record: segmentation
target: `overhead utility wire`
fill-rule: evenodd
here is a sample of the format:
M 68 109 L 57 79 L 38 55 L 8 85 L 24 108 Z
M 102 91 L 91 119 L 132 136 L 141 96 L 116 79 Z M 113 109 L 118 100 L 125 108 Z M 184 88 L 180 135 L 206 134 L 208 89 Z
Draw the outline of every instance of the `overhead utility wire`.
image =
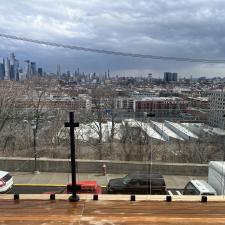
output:
M 115 55 L 129 57 L 144 58 L 148 59 L 165 60 L 180 61 L 189 62 L 193 62 L 200 63 L 198 62 L 207 63 L 225 63 L 225 59 L 210 59 L 190 58 L 183 58 L 177 57 L 163 56 L 159 56 L 147 54 L 130 53 L 117 51 L 113 51 L 100 49 L 89 48 L 72 45 L 69 45 L 39 40 L 22 37 L 11 35 L 0 33 L 0 37 L 17 40 L 39 44 L 56 47 L 60 47 L 64 48 L 77 50 L 82 51 L 98 53 L 103 54 Z

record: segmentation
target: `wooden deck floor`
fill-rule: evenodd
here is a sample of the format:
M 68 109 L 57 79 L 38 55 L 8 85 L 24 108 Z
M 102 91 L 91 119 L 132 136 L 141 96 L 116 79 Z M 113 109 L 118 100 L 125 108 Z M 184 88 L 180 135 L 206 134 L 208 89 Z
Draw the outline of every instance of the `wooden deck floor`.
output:
M 101 196 L 101 200 L 97 201 L 90 200 L 92 196 L 87 196 L 77 203 L 71 203 L 67 200 L 68 196 L 57 196 L 57 201 L 43 200 L 50 197 L 47 195 L 24 195 L 21 200 L 16 201 L 12 200 L 12 196 L 0 196 L 0 225 L 6 225 L 11 224 L 16 225 L 34 225 L 38 224 L 45 225 L 73 225 L 77 224 L 90 225 L 100 225 L 104 224 L 108 225 L 121 224 L 141 224 L 152 224 L 156 225 L 163 224 L 185 224 L 183 225 L 202 224 L 225 224 L 225 203 L 224 199 L 211 198 L 210 202 L 206 203 L 201 203 L 198 197 L 189 198 L 190 202 L 180 197 L 175 201 L 169 203 L 162 200 L 163 196 L 157 197 L 152 197 L 140 196 L 139 199 L 146 199 L 133 202 L 129 201 L 129 196 Z M 149 200 L 149 198 L 158 198 L 158 200 Z M 119 201 L 114 199 L 122 199 Z
M 135 202 L 125 201 L 102 201 L 82 200 L 77 203 L 71 203 L 66 200 L 57 200 L 53 202 L 46 200 L 20 200 L 16 202 L 12 200 L 2 199 L 0 201 L 0 225 L 16 224 L 17 225 L 34 225 L 39 224 L 46 225 L 50 224 L 59 225 L 85 224 L 92 225 L 98 225 L 105 224 L 109 225 L 118 224 L 164 224 L 185 224 L 189 225 L 194 224 L 225 224 L 225 202 L 210 202 L 206 203 L 196 202 L 173 202 L 169 203 L 160 201 L 139 201 Z

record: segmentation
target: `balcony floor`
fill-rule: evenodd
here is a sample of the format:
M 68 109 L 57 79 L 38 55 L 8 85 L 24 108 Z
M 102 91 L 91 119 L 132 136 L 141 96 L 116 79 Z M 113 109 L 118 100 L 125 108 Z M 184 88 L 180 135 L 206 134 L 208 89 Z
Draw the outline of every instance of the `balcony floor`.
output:
M 103 200 L 95 201 L 86 199 L 76 203 L 72 203 L 65 199 L 59 199 L 55 201 L 45 200 L 40 200 L 40 196 L 36 199 L 22 199 L 18 201 L 15 201 L 11 199 L 0 198 L 0 225 L 16 224 L 19 225 L 33 225 L 38 224 L 47 225 L 51 224 L 58 225 L 69 225 L 81 224 L 90 225 L 100 225 L 104 224 L 108 225 L 121 224 L 136 224 L 134 225 L 152 224 L 156 225 L 175 224 L 189 225 L 196 224 L 225 224 L 225 201 L 211 201 L 207 203 L 202 203 L 199 201 L 176 201 L 168 203 L 164 201 L 154 200 L 139 200 L 135 202 L 132 202 L 128 200 Z

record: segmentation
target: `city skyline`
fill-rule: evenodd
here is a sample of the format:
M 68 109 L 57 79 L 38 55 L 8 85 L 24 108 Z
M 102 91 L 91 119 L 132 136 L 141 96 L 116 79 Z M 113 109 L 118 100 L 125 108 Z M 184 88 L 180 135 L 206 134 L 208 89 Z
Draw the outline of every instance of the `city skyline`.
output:
M 93 71 L 90 72 L 81 70 L 81 68 L 77 65 L 73 66 L 72 71 L 63 65 L 59 63 L 55 64 L 55 69 L 54 67 L 52 71 L 48 71 L 39 64 L 39 62 L 35 62 L 31 59 L 26 59 L 26 60 L 18 58 L 16 53 L 10 52 L 8 56 L 0 57 L 0 79 L 3 80 L 3 72 L 5 75 L 4 80 L 10 79 L 13 80 L 28 79 L 35 75 L 56 75 L 58 78 L 69 73 L 72 77 L 79 74 L 91 75 L 95 74 L 101 77 L 110 72 L 111 77 L 143 77 L 147 78 L 151 73 L 151 77 L 154 78 L 165 80 L 165 74 L 168 73 L 170 74 L 172 72 L 165 71 L 160 74 L 154 74 L 150 71 L 146 71 L 146 73 L 141 73 L 136 76 L 134 73 L 128 74 L 116 74 L 112 72 L 109 68 L 104 71 L 97 72 Z M 208 76 L 204 74 L 195 74 L 187 73 L 183 75 L 177 73 L 177 71 L 171 74 L 176 74 L 175 82 L 176 80 L 185 78 L 188 79 L 195 79 Z M 225 74 L 215 74 L 208 78 L 217 78 L 215 77 L 225 78 Z M 15 71 L 13 75 L 11 66 L 15 65 L 16 67 L 12 69 Z M 7 72 L 6 65 L 8 62 L 9 72 Z
M 83 1 L 58 1 L 58 5 L 53 0 L 46 2 L 41 0 L 36 3 L 24 1 L 18 2 L 14 0 L 0 5 L 1 15 L 0 19 L 1 27 L 0 32 L 37 39 L 87 47 L 146 54 L 180 57 L 223 59 L 225 55 L 223 26 L 225 3 L 218 1 L 189 0 L 185 1 L 139 1 L 127 0 L 120 2 L 94 0 L 87 3 Z M 60 63 L 65 68 L 72 71 L 75 65 L 80 67 L 83 71 L 90 72 L 94 71 L 98 73 L 110 69 L 112 73 L 126 76 L 130 74 L 138 76 L 150 72 L 158 76 L 167 71 L 176 71 L 182 76 L 199 74 L 210 77 L 224 74 L 225 64 L 212 64 L 190 63 L 128 58 L 120 56 L 113 56 L 82 52 L 57 48 L 10 40 L 0 38 L 0 57 L 15 51 L 18 57 L 24 59 L 31 58 L 48 71 L 55 71 L 56 65 Z

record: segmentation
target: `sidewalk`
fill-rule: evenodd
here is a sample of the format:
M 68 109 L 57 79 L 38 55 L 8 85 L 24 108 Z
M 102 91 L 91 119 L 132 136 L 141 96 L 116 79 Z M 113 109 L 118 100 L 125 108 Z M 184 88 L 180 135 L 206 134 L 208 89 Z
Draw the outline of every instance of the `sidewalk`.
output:
M 14 184 L 36 184 L 57 185 L 65 185 L 70 182 L 71 182 L 71 175 L 68 173 L 51 173 L 41 172 L 40 174 L 36 174 L 25 172 L 11 172 L 11 176 L 12 174 L 14 178 Z M 191 176 L 183 176 L 167 175 L 162 176 L 164 177 L 166 184 L 167 188 L 175 188 L 182 189 L 186 185 L 189 180 L 194 179 L 202 179 L 207 180 L 207 177 Z M 104 176 L 103 174 L 87 173 L 81 173 L 77 174 L 77 180 L 96 180 L 98 184 L 102 186 L 106 186 L 109 180 L 115 178 L 119 178 L 125 176 L 125 174 L 108 174 Z

